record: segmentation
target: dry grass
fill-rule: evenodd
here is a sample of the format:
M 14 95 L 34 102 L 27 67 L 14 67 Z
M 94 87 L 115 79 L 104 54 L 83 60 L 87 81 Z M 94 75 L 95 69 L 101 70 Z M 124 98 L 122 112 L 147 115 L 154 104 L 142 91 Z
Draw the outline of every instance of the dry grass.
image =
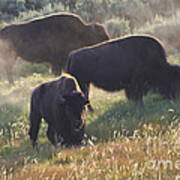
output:
M 179 137 L 180 129 L 180 125 L 174 128 L 170 127 L 168 131 L 163 136 L 159 128 L 145 125 L 141 131 L 137 131 L 132 137 L 120 136 L 112 142 L 104 143 L 100 143 L 96 145 L 88 147 L 75 148 L 67 150 L 58 149 L 53 154 L 51 159 L 43 163 L 34 160 L 30 163 L 26 164 L 22 167 L 17 169 L 9 179 L 31 179 L 33 180 L 44 179 L 109 179 L 158 179 L 159 175 L 164 180 L 176 179 L 175 178 L 179 173 L 179 154 L 180 148 L 179 150 L 180 141 Z M 156 136 L 158 129 L 159 135 Z
M 66 149 L 59 147 L 53 152 L 49 143 L 46 137 L 46 131 L 43 122 L 39 139 L 40 152 L 38 153 L 32 149 L 31 144 L 27 135 L 28 127 L 28 106 L 30 94 L 35 86 L 45 81 L 52 79 L 52 77 L 45 77 L 35 74 L 35 75 L 19 79 L 14 87 L 9 87 L 7 82 L 2 82 L 0 87 L 1 99 L 5 98 L 9 102 L 13 102 L 13 95 L 17 98 L 13 105 L 9 107 L 11 111 L 5 117 L 5 119 L 1 119 L 0 141 L 1 145 L 0 150 L 0 179 L 5 180 L 5 179 L 12 180 L 17 179 L 21 180 L 30 179 L 34 180 L 39 179 L 132 179 L 157 179 L 160 175 L 162 180 L 174 179 L 179 173 L 179 165 L 180 141 L 179 137 L 180 131 L 179 119 L 180 111 L 180 103 L 177 101 L 166 101 L 155 95 L 150 95 L 145 98 L 145 109 L 138 109 L 132 104 L 127 102 L 123 92 L 108 93 L 92 86 L 90 95 L 95 111 L 94 113 L 86 112 L 87 131 L 87 135 L 84 146 L 78 148 Z M 2 125 L 4 129 L 8 129 L 15 134 L 14 138 L 6 131 L 2 132 Z M 19 111 L 16 109 L 12 111 L 19 103 Z M 0 110 L 0 119 L 4 114 Z M 27 108 L 23 108 L 25 105 Z M 0 106 L 1 108 L 3 103 Z

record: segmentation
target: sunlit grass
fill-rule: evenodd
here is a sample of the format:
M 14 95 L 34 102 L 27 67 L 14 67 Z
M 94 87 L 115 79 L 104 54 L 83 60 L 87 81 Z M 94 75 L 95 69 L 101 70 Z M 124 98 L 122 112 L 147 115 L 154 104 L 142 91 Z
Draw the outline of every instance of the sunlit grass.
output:
M 141 176 L 144 179 L 156 179 L 160 176 L 164 179 L 175 179 L 179 172 L 177 167 L 175 167 L 178 160 L 178 149 L 175 147 L 179 137 L 180 127 L 178 126 L 173 129 L 170 127 L 164 135 L 160 134 L 156 136 L 156 130 L 161 131 L 149 125 L 142 128 L 141 132 L 137 132 L 131 137 L 120 135 L 115 139 L 106 143 L 99 143 L 96 145 L 86 147 L 67 149 L 56 149 L 56 151 L 52 153 L 50 149 L 46 150 L 45 147 L 49 148 L 44 145 L 44 149 L 39 154 L 19 147 L 20 154 L 18 159 L 20 163 L 20 158 L 24 157 L 20 164 L 18 164 L 19 168 L 15 167 L 13 175 L 11 179 L 37 179 L 42 178 L 57 179 L 61 178 L 68 179 L 123 179 L 133 178 L 140 179 Z M 160 164 L 161 160 L 165 162 L 169 161 L 171 165 Z M 149 141 L 150 138 L 157 137 L 156 140 Z M 158 144 L 162 144 L 160 148 Z M 40 160 L 44 157 L 44 161 Z M 13 164 L 11 170 L 13 172 Z M 156 144 L 156 148 L 152 148 L 155 146 Z M 13 152 L 17 153 L 18 151 Z
M 55 79 L 51 76 L 47 75 L 34 74 L 27 77 L 23 77 L 16 79 L 15 86 L 10 87 L 6 81 L 0 82 L 0 149 L 0 179 L 14 179 L 30 179 L 34 180 L 39 179 L 126 179 L 156 179 L 160 176 L 164 179 L 175 179 L 179 172 L 178 165 L 180 147 L 179 149 L 180 141 L 179 137 L 180 133 L 179 117 L 180 113 L 180 101 L 170 101 L 162 99 L 159 95 L 154 94 L 150 94 L 144 98 L 144 108 L 140 108 L 133 104 L 127 101 L 123 91 L 112 93 L 106 92 L 91 86 L 90 99 L 95 112 L 91 112 L 87 111 L 85 116 L 86 124 L 86 135 L 83 146 L 70 149 L 66 149 L 59 147 L 53 152 L 51 146 L 46 136 L 46 124 L 42 122 L 41 130 L 39 136 L 39 153 L 33 150 L 28 136 L 29 120 L 29 103 L 31 92 L 35 87 L 43 82 Z M 166 164 L 169 160 L 168 168 L 165 164 L 161 164 L 162 159 Z

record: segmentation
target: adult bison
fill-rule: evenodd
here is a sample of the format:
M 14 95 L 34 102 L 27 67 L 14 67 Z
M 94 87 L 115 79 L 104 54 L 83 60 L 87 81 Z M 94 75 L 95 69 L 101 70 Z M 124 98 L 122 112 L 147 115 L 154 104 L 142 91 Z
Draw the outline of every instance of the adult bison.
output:
M 88 99 L 89 88 L 89 84 L 92 83 L 96 86 L 108 91 L 115 91 L 123 89 L 125 90 L 127 98 L 136 102 L 142 104 L 143 95 L 145 95 L 148 91 L 152 89 L 157 91 L 167 98 L 176 98 L 180 91 L 180 67 L 176 65 L 172 65 L 167 62 L 166 55 L 165 51 L 160 41 L 153 37 L 145 35 L 134 35 L 120 38 L 96 45 L 92 47 L 84 48 L 71 53 L 68 60 L 68 73 L 76 77 L 79 84 L 82 90 Z
M 8 79 L 10 83 L 13 83 L 13 74 L 12 72 L 15 61 L 18 57 L 22 58 L 25 60 L 35 63 L 45 62 L 50 63 L 52 67 L 52 71 L 55 75 L 59 75 L 64 67 L 69 53 L 73 50 L 82 47 L 98 43 L 109 39 L 109 36 L 103 26 L 97 23 L 88 24 L 83 21 L 80 17 L 74 14 L 70 14 L 56 14 L 52 15 L 26 22 L 18 24 L 13 24 L 8 26 L 4 28 L 0 31 L 0 60 L 3 64 L 7 73 Z
M 77 90 L 75 81 L 72 77 L 64 76 L 60 78 L 60 79 L 45 83 L 39 86 L 33 91 L 31 99 L 30 116 L 30 127 L 29 134 L 34 148 L 37 147 L 37 142 L 36 142 L 41 121 L 43 117 L 48 124 L 47 137 L 54 146 L 57 143 L 56 138 L 59 142 L 61 139 L 61 143 L 69 146 L 72 145 L 79 145 L 83 139 L 84 133 L 85 124 L 81 116 L 84 110 L 84 107 L 87 102 L 86 98 L 80 94 Z

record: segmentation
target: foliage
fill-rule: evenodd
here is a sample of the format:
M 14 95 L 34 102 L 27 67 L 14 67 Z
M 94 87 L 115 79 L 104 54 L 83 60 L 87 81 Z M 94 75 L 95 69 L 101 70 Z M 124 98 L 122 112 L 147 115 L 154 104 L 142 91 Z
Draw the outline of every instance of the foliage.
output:
M 105 24 L 110 33 L 111 37 L 117 37 L 121 35 L 135 33 L 135 32 L 148 33 L 153 34 L 153 31 L 155 31 L 154 35 L 160 38 L 165 44 L 171 44 L 168 47 L 169 52 L 174 53 L 174 48 L 177 54 L 179 46 L 176 42 L 171 45 L 174 41 L 173 37 L 177 37 L 172 32 L 178 32 L 178 28 L 176 31 L 176 25 L 172 26 L 175 18 L 178 23 L 179 17 L 179 11 L 177 10 L 180 6 L 180 3 L 176 0 L 157 0 L 159 1 L 135 0 L 130 1 L 128 0 L 98 0 L 94 1 L 88 0 L 71 0 L 67 1 L 61 0 L 20 0 L 14 0 L 9 2 L 8 0 L 1 1 L 0 10 L 0 27 L 4 27 L 8 21 L 8 23 L 15 22 L 20 22 L 24 21 L 37 17 L 55 12 L 61 12 L 66 11 L 73 12 L 81 16 L 85 21 L 89 22 L 93 22 L 97 21 L 101 23 Z M 165 27 L 164 22 L 169 21 L 168 27 Z M 11 6 L 16 13 L 11 12 Z M 171 27 L 171 31 L 166 31 L 166 29 L 170 29 Z M 168 34 L 165 32 L 169 32 Z
M 45 64 L 35 64 L 37 63 L 33 64 L 28 62 L 23 61 L 19 61 L 16 66 L 15 69 L 15 73 L 16 77 L 25 77 L 30 75 L 34 73 L 41 74 L 47 75 L 49 72 L 49 65 Z
M 53 10 L 51 11 L 57 10 L 57 7 L 62 5 L 61 11 L 67 11 L 74 12 L 82 16 L 85 20 L 90 21 L 96 21 L 103 22 L 108 19 L 117 18 L 115 17 L 124 18 L 130 21 L 132 26 L 132 28 L 133 31 L 134 25 L 143 24 L 144 22 L 152 20 L 156 14 L 163 16 L 169 16 L 173 15 L 176 11 L 176 7 L 179 7 L 179 2 L 175 0 L 171 1 L 172 0 L 160 0 L 156 1 L 152 0 L 153 1 L 143 0 L 98 0 L 94 1 L 88 0 L 70 0 L 66 1 L 62 0 L 9 0 L 4 0 L 0 2 L 0 16 L 2 20 L 8 21 L 15 17 L 19 16 L 20 12 L 27 12 L 30 10 L 40 11 L 48 6 Z
M 128 20 L 116 18 L 112 18 L 114 19 L 110 19 L 105 22 L 105 26 L 110 34 L 111 34 L 111 38 L 114 38 L 126 35 L 126 34 L 130 34 L 131 33 L 130 30 L 130 24 Z
M 177 11 L 177 12 L 176 16 L 167 18 L 164 18 L 160 16 L 156 16 L 156 17 L 153 22 L 154 23 L 148 23 L 143 26 L 135 31 L 135 32 L 140 34 L 143 33 L 149 34 L 153 35 L 161 40 L 165 46 L 167 54 L 175 54 L 179 56 L 180 43 L 177 39 L 180 35 L 180 23 L 178 19 L 180 18 L 180 11 Z
M 9 87 L 8 81 L 4 81 L 0 83 L 0 131 L 1 137 L 4 142 L 8 142 L 11 143 L 15 139 L 19 137 L 23 137 L 27 135 L 27 130 L 29 122 L 28 121 L 29 116 L 28 111 L 29 113 L 29 107 L 30 95 L 33 88 L 38 84 L 44 81 L 44 79 L 42 75 L 34 73 L 33 75 L 26 78 L 21 77 L 18 81 L 15 82 L 15 86 L 11 87 Z

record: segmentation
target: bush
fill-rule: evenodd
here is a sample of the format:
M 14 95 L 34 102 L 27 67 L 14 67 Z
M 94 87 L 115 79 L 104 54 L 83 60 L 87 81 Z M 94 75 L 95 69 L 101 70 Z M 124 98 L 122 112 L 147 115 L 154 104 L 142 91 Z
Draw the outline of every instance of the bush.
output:
M 164 18 L 160 16 L 156 16 L 156 17 L 152 23 L 145 24 L 145 25 L 136 31 L 136 33 L 144 33 L 153 35 L 160 39 L 164 44 L 167 52 L 169 54 L 173 54 L 180 55 L 179 51 L 180 49 L 180 43 L 177 39 L 180 35 L 180 24 L 179 20 L 180 16 L 180 12 L 177 12 L 176 17 Z
M 162 16 L 170 16 L 175 14 L 176 10 L 176 5 L 178 8 L 180 3 L 176 0 L 170 1 L 172 0 L 159 0 L 155 1 L 155 0 L 150 1 L 146 0 L 131 0 L 133 1 L 125 0 L 98 0 L 94 1 L 90 0 L 67 0 L 69 1 L 61 0 L 4 0 L 0 2 L 0 10 L 3 14 L 1 18 L 7 21 L 11 20 L 12 16 L 15 17 L 19 16 L 20 13 L 25 11 L 34 10 L 38 11 L 43 9 L 47 6 L 51 7 L 53 12 L 59 5 L 63 6 L 62 11 L 68 11 L 76 13 L 83 17 L 87 21 L 96 21 L 103 22 L 108 19 L 111 19 L 116 17 L 123 18 L 130 21 L 132 29 L 137 25 L 139 26 L 145 22 L 152 20 L 155 15 L 158 14 Z
M 180 24 L 176 24 L 178 25 L 165 25 L 160 27 L 156 27 L 154 30 L 154 35 L 158 37 L 161 41 L 163 41 L 167 49 L 168 53 L 173 54 L 178 54 L 178 52 L 180 56 L 180 51 L 179 53 L 180 47 L 180 43 L 177 39 L 177 37 L 180 37 Z
M 26 77 L 34 73 L 47 74 L 49 74 L 49 65 L 45 64 L 34 64 L 23 61 L 19 61 L 15 68 L 15 73 L 16 77 Z
M 111 19 L 105 22 L 105 25 L 112 38 L 113 38 L 125 35 L 126 34 L 130 34 L 130 30 L 129 21 L 128 21 L 124 19 L 116 18 L 112 18 L 114 19 Z

